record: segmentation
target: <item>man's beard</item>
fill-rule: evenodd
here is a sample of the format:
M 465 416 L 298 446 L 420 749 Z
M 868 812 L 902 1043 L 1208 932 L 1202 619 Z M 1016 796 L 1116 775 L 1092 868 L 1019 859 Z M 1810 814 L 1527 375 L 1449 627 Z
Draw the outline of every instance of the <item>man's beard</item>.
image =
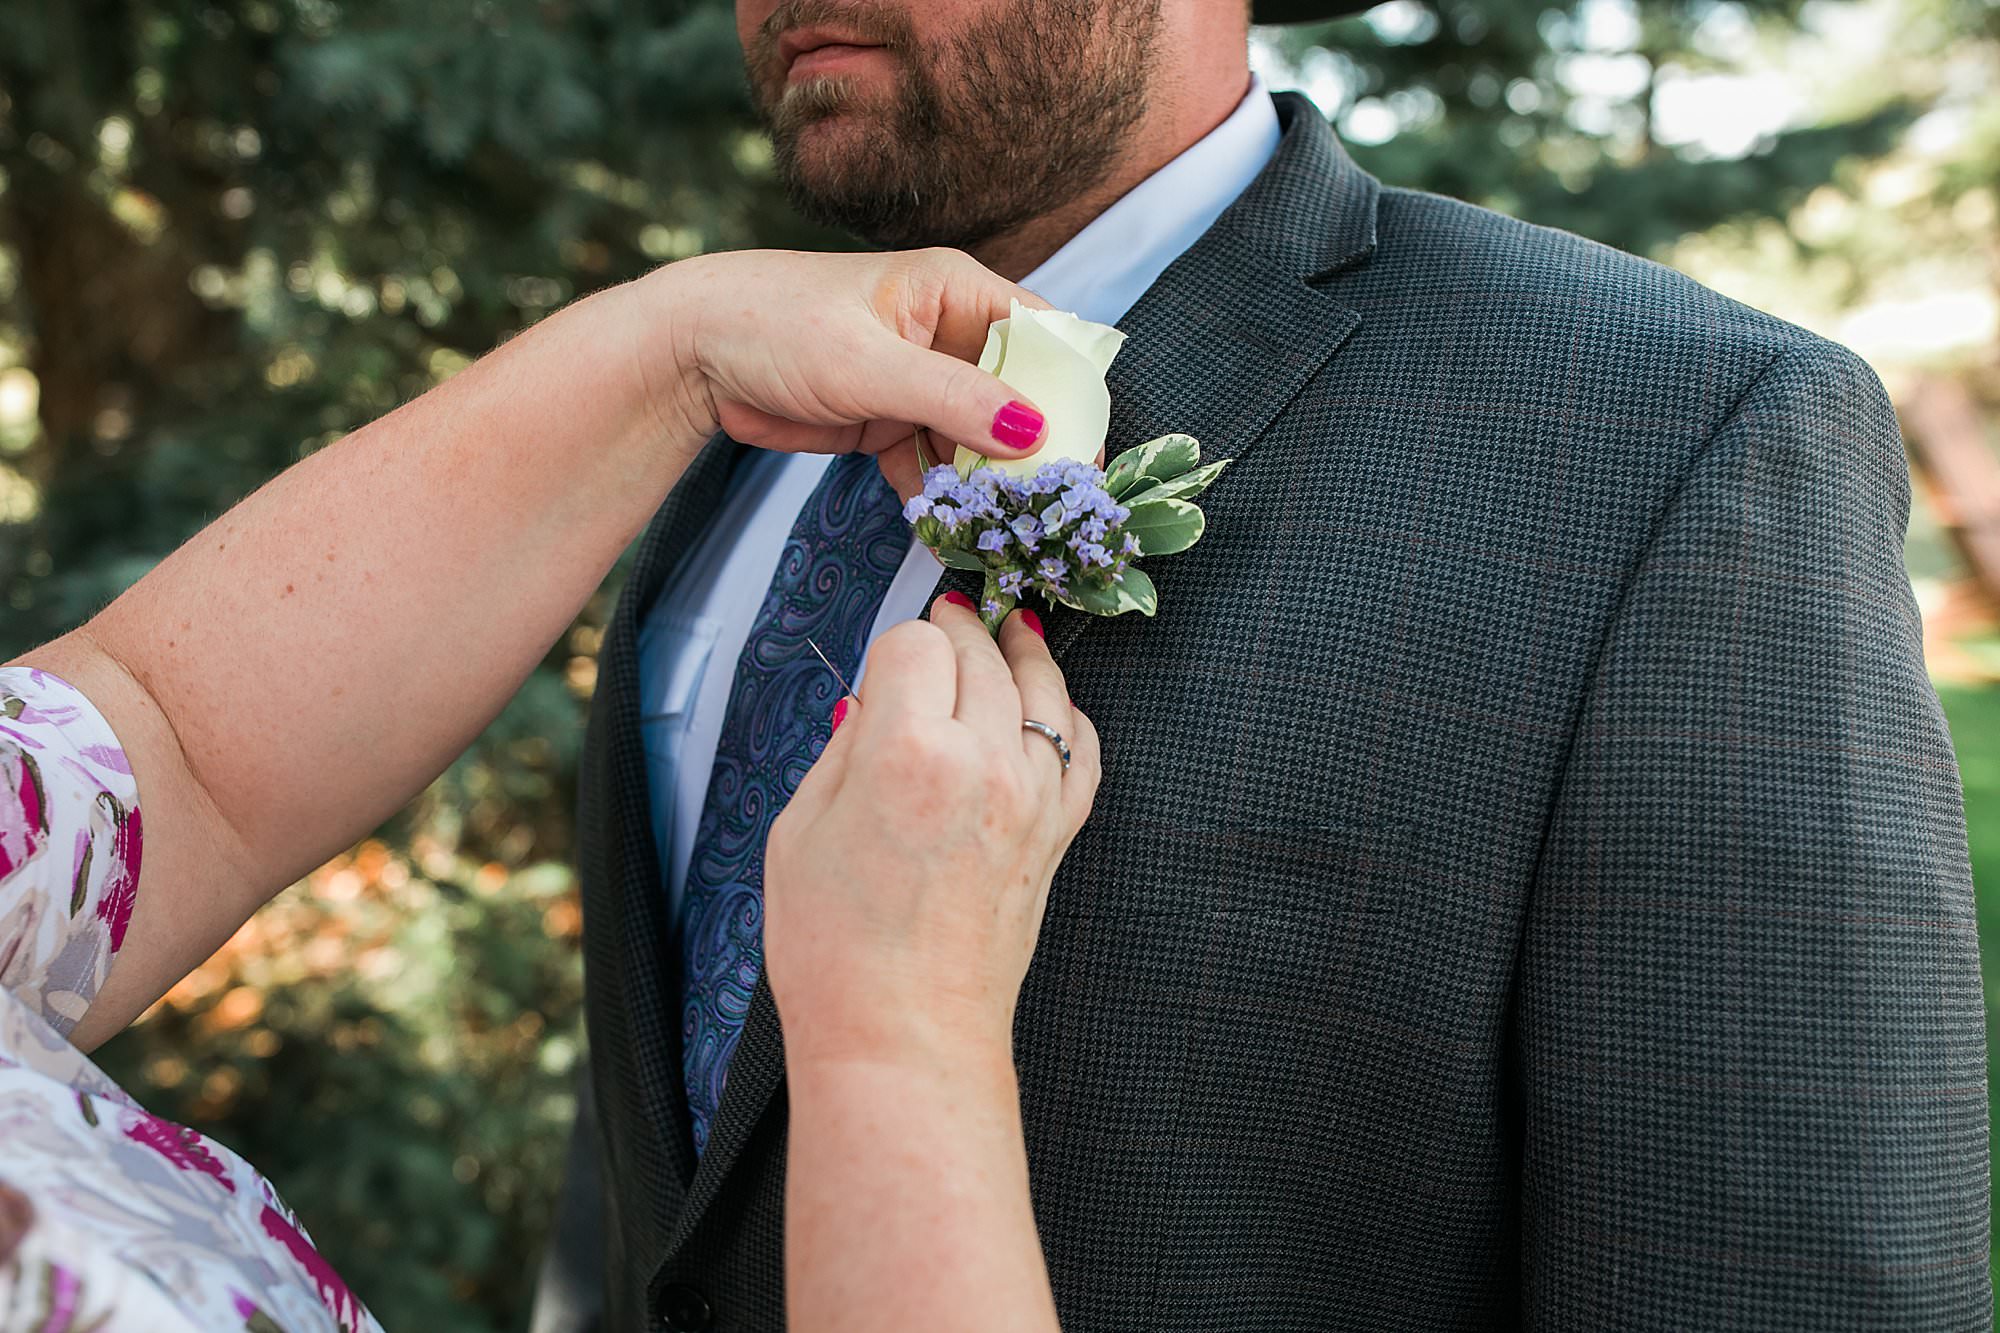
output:
M 1077 198 L 1107 177 L 1119 160 L 1127 133 L 1143 116 L 1160 0 L 1014 0 L 939 41 L 920 44 L 900 7 L 835 0 L 789 0 L 764 24 L 746 59 L 752 88 L 774 143 L 777 167 L 795 206 L 807 217 L 890 249 L 929 244 L 971 248 Z M 812 23 L 836 24 L 882 47 L 901 69 L 887 104 L 873 101 L 850 78 L 819 77 L 788 88 L 776 41 L 786 29 Z M 803 149 L 800 141 L 811 127 L 836 116 L 842 121 Z

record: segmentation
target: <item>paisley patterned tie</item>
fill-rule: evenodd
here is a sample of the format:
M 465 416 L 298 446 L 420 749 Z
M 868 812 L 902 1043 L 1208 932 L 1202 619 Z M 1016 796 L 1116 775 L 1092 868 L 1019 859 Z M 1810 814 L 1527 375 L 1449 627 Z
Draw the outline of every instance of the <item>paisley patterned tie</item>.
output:
M 684 1075 L 697 1154 L 703 1152 L 761 968 L 764 850 L 770 827 L 831 735 L 830 715 L 841 689 L 807 644 L 810 636 L 851 681 L 858 670 L 870 629 L 911 541 L 898 498 L 871 456 L 845 455 L 835 459 L 801 511 L 738 661 L 701 819 L 694 838 L 682 907 Z

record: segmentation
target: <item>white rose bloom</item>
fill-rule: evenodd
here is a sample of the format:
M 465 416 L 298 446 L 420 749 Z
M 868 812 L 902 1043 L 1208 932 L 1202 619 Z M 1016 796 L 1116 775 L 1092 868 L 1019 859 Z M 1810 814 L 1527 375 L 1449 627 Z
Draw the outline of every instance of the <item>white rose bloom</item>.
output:
M 1009 318 L 994 322 L 978 364 L 1041 409 L 1049 425 L 1044 444 L 1032 455 L 1014 459 L 986 458 L 987 465 L 1015 475 L 1029 476 L 1046 463 L 1065 459 L 1094 462 L 1105 444 L 1111 400 L 1103 376 L 1127 336 L 1114 328 L 1082 319 L 1072 313 L 1028 308 L 1015 300 Z M 953 460 L 961 475 L 969 474 L 983 456 L 961 447 Z

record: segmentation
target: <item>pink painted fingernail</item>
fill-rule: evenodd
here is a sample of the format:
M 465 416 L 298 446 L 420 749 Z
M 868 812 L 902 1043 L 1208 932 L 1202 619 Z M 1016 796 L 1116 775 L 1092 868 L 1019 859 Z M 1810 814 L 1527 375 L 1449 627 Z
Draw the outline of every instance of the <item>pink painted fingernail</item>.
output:
M 1043 414 L 1024 403 L 1013 401 L 1005 405 L 996 414 L 991 425 L 991 434 L 996 441 L 1011 448 L 1024 450 L 1030 448 L 1041 435 L 1045 422 Z
M 1018 612 L 1022 623 L 1039 637 L 1046 639 L 1046 633 L 1041 619 L 1037 613 L 1030 609 L 1023 608 Z
M 831 729 L 836 732 L 847 715 L 850 706 L 851 696 L 843 696 L 834 707 L 831 717 Z
M 947 603 L 968 611 L 976 611 L 976 606 L 972 600 L 967 594 L 957 591 L 952 591 L 945 594 L 944 599 Z

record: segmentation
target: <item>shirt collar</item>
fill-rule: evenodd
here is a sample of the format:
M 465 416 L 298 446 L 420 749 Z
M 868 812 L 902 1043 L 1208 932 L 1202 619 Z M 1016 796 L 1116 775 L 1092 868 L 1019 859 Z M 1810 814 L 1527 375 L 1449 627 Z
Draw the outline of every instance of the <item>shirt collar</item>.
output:
M 1279 145 L 1280 126 L 1271 96 L 1261 78 L 1253 75 L 1249 90 L 1233 112 L 1221 124 L 1117 200 L 1026 277 L 1022 284 L 1055 306 L 1099 323 L 1116 324 L 1175 259 L 1198 239 L 1264 168 Z

